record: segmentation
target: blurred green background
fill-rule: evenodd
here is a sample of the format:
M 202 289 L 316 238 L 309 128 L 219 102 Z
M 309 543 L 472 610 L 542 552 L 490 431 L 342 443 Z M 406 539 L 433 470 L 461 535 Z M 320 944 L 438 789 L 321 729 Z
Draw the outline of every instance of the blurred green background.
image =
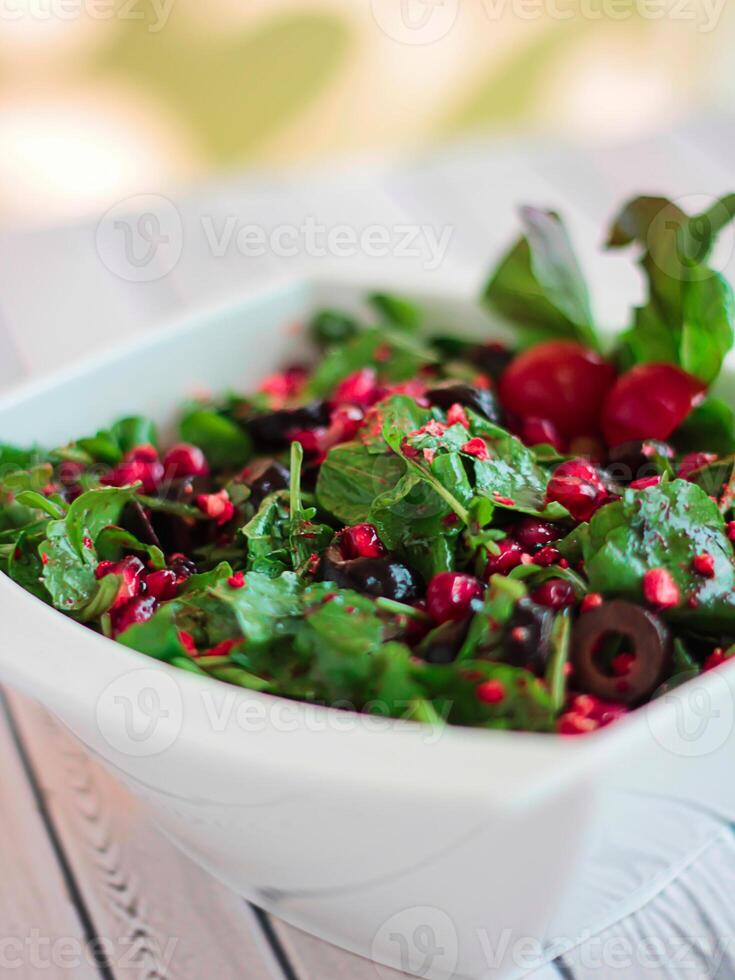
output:
M 1 0 L 0 19 L 0 221 L 52 221 L 91 210 L 132 193 L 178 189 L 193 180 L 225 170 L 265 170 L 408 151 L 476 132 L 536 133 L 588 141 L 630 139 L 697 113 L 726 110 L 731 103 L 735 80 L 731 51 L 735 32 L 735 12 L 719 0 L 262 0 Z

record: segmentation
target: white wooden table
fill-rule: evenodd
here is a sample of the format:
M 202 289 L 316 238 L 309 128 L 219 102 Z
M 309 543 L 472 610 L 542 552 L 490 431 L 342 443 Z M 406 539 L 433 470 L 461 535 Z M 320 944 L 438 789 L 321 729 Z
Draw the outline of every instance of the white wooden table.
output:
M 164 203 L 159 231 L 170 240 L 157 259 L 162 274 L 172 241 L 178 260 L 167 274 L 140 275 L 140 266 L 101 260 L 95 233 L 100 216 L 73 227 L 0 233 L 0 388 L 153 328 L 183 313 L 232 298 L 280 277 L 311 271 L 367 274 L 377 283 L 407 277 L 476 291 L 490 262 L 514 232 L 514 205 L 526 202 L 554 205 L 568 217 L 607 320 L 620 320 L 639 286 L 613 259 L 588 261 L 589 250 L 600 243 L 605 221 L 625 197 L 645 190 L 693 200 L 735 188 L 732 152 L 735 124 L 710 122 L 626 148 L 585 150 L 489 143 L 447 150 L 395 167 L 365 165 L 330 175 L 293 179 L 262 176 L 225 182 L 177 200 L 173 218 Z M 244 978 L 385 980 L 399 976 L 309 937 L 247 905 L 183 856 L 152 826 L 129 795 L 38 706 L 8 690 L 0 703 L 0 976 L 27 978 Z M 535 979 L 700 977 L 735 978 L 735 849 L 731 827 L 713 827 L 677 880 L 634 913 L 534 975 Z M 427 248 L 414 256 L 304 255 L 247 257 L 222 235 L 246 225 L 299 228 L 311 217 L 326 228 L 382 226 L 397 240 L 403 226 L 429 225 L 437 232 L 450 228 L 450 244 L 438 268 L 427 272 Z M 654 939 L 659 953 L 644 957 L 643 947 Z M 728 240 L 723 260 L 733 269 Z M 149 209 L 150 200 L 131 203 Z

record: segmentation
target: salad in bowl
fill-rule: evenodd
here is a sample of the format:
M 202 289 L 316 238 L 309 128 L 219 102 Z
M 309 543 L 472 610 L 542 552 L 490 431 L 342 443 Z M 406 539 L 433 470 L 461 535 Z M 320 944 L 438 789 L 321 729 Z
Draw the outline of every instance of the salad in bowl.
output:
M 601 341 L 582 276 L 563 224 L 554 212 L 522 209 L 523 233 L 491 275 L 483 303 L 510 328 L 504 339 L 462 340 L 448 323 L 446 333 L 426 333 L 421 308 L 392 294 L 373 294 L 367 322 L 334 308 L 320 311 L 309 325 L 314 356 L 263 378 L 257 391 L 200 395 L 182 407 L 178 439 L 162 445 L 151 421 L 131 416 L 56 448 L 0 446 L 0 568 L 46 604 L 128 647 L 187 671 L 295 700 L 433 723 L 578 735 L 592 732 L 735 655 L 735 412 L 712 390 L 733 340 L 733 291 L 709 260 L 718 234 L 735 213 L 732 195 L 692 217 L 662 198 L 639 198 L 626 205 L 608 234 L 610 248 L 629 248 L 642 263 L 647 299 L 613 343 Z

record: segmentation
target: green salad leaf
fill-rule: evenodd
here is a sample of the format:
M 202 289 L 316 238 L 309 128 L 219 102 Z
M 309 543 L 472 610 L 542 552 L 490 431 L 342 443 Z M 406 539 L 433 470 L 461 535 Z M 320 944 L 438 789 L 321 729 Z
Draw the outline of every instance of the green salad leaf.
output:
M 671 573 L 681 592 L 681 604 L 665 613 L 673 621 L 682 622 L 710 632 L 735 628 L 735 568 L 732 544 L 726 534 L 724 520 L 716 503 L 696 484 L 679 479 L 642 490 L 627 489 L 620 500 L 602 507 L 591 519 L 587 536 L 582 542 L 586 573 L 591 591 L 643 601 L 643 575 L 651 569 L 664 568 Z M 714 577 L 704 577 L 696 572 L 693 563 L 695 557 L 707 553 L 714 559 Z
M 689 216 L 674 203 L 663 198 L 637 198 L 628 203 L 614 222 L 608 240 L 609 247 L 620 248 L 635 242 L 643 249 L 640 262 L 649 285 L 646 305 L 635 310 L 633 326 L 620 337 L 620 358 L 624 365 L 647 362 L 670 362 L 709 384 L 716 379 L 735 335 L 735 305 L 731 287 L 724 277 L 707 264 L 718 234 L 732 218 L 735 211 L 735 196 L 731 195 L 717 202 L 706 213 Z
M 484 302 L 514 325 L 525 347 L 546 339 L 565 338 L 577 340 L 595 349 L 599 347 L 587 287 L 564 225 L 556 213 L 525 206 L 519 210 L 524 233 L 497 267 L 483 293 Z

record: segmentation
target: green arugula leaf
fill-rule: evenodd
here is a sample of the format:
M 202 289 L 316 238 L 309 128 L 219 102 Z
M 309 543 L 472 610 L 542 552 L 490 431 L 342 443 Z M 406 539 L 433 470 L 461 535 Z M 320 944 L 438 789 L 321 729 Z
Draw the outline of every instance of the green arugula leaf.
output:
M 598 350 L 599 344 L 595 330 L 588 291 L 570 241 L 561 219 L 553 212 L 525 207 L 520 212 L 524 233 L 500 263 L 486 287 L 483 296 L 484 302 L 515 326 L 526 347 L 550 338 L 572 338 Z
M 301 487 L 301 470 L 303 462 L 303 448 L 299 442 L 293 442 L 291 446 L 290 467 L 288 542 L 292 568 L 297 571 L 306 570 L 312 556 L 321 554 L 328 546 L 334 536 L 334 530 L 327 525 L 314 523 L 312 519 L 316 514 L 316 507 L 304 508 Z

